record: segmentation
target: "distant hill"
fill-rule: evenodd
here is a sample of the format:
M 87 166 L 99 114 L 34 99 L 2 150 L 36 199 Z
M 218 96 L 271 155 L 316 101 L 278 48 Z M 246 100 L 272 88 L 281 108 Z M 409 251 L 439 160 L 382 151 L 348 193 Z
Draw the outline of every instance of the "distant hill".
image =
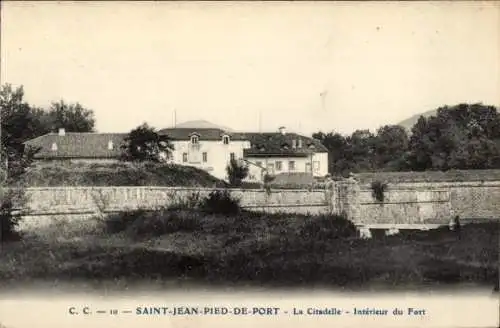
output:
M 205 120 L 195 120 L 193 121 L 189 121 L 181 123 L 175 125 L 175 128 L 187 128 L 214 129 L 218 129 L 229 132 L 233 132 L 233 130 L 229 128 L 224 126 L 220 126 Z
M 434 116 L 437 114 L 437 110 L 431 110 L 426 112 L 415 115 L 396 124 L 402 126 L 408 130 L 411 130 L 412 128 L 421 116 L 427 117 Z

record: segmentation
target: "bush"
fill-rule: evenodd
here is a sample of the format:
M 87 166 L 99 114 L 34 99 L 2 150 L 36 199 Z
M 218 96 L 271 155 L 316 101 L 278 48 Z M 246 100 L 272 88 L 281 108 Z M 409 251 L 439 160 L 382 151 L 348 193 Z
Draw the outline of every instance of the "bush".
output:
M 387 184 L 379 181 L 375 181 L 371 183 L 372 195 L 378 202 L 384 202 L 385 196 L 385 194 L 384 194 L 387 188 Z
M 196 211 L 182 210 L 177 210 L 165 209 L 150 211 L 140 209 L 121 213 L 110 216 L 104 220 L 107 233 L 117 233 L 124 232 L 133 237 L 148 236 L 159 236 L 164 234 L 178 232 L 182 231 L 187 232 L 191 232 L 201 228 L 201 223 L 200 216 Z
M 355 225 L 343 215 L 327 215 L 320 215 L 304 218 L 305 221 L 299 229 L 299 236 L 306 239 L 319 240 L 343 238 L 356 237 L 357 235 L 357 229 Z
M 240 201 L 234 198 L 227 189 L 223 190 L 216 190 L 211 192 L 202 202 L 200 207 L 203 212 L 209 214 L 218 214 L 229 215 L 238 214 L 241 212 Z
M 199 208 L 201 204 L 202 200 L 200 196 L 200 192 L 194 192 L 190 194 L 185 198 L 181 196 L 182 197 L 177 197 L 177 195 L 174 191 L 174 193 L 170 194 L 171 201 L 167 208 L 169 210 L 195 210 Z
M 137 220 L 145 217 L 147 213 L 144 209 L 137 209 L 139 210 L 134 210 L 122 212 L 115 214 L 109 216 L 104 219 L 105 228 L 106 232 L 111 233 L 117 233 L 125 231 Z
M 0 199 L 0 241 L 3 242 L 9 241 L 18 240 L 20 236 L 16 230 L 16 228 L 21 220 L 21 216 L 19 212 L 16 213 L 23 203 L 24 199 L 24 190 L 17 188 L 15 189 L 8 189 L 10 190 L 3 189 L 1 190 Z
M 232 187 L 241 187 L 242 183 L 242 182 L 248 175 L 249 170 L 248 166 L 244 165 L 240 163 L 235 159 L 231 159 L 231 160 L 227 167 L 226 166 L 227 177 L 228 175 L 229 185 Z
M 147 236 L 158 236 L 170 233 L 181 232 L 192 232 L 201 229 L 202 224 L 198 213 L 193 211 L 179 210 L 163 210 L 159 211 L 151 212 L 145 214 L 141 219 L 136 219 L 130 226 L 128 233 L 134 237 Z

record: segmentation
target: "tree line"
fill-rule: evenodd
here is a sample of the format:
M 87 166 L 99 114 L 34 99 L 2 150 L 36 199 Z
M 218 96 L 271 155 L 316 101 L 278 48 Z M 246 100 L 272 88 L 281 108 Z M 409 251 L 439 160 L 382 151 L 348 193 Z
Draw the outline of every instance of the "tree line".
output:
M 330 173 L 336 175 L 344 175 L 350 172 L 383 171 L 416 171 L 437 170 L 444 171 L 454 169 L 458 170 L 479 169 L 500 169 L 500 115 L 497 107 L 478 104 L 460 104 L 452 106 L 445 106 L 438 108 L 435 116 L 425 117 L 421 116 L 409 132 L 404 127 L 396 125 L 385 125 L 373 133 L 368 130 L 358 130 L 347 136 L 335 132 L 325 133 L 321 132 L 314 133 L 313 137 L 321 141 L 329 152 Z
M 460 104 L 453 106 L 444 106 L 437 109 L 436 115 L 429 117 L 420 117 L 410 131 L 399 125 L 386 125 L 380 128 L 374 133 L 368 130 L 357 130 L 348 136 L 333 131 L 328 133 L 320 131 L 312 135 L 329 150 L 329 172 L 334 175 L 345 175 L 351 172 L 376 171 L 412 171 L 465 169 L 500 169 L 500 115 L 497 107 L 480 104 Z M 62 100 L 51 103 L 46 109 L 28 104 L 25 100 L 23 87 L 13 88 L 9 83 L 0 87 L 2 159 L 7 158 L 11 163 L 10 169 L 15 169 L 16 165 L 24 166 L 30 155 L 23 147 L 23 142 L 61 128 L 69 132 L 95 132 L 95 122 L 94 112 L 78 103 L 69 103 Z M 167 136 L 159 136 L 155 128 L 144 123 L 129 132 L 122 147 L 123 151 L 123 160 L 156 161 L 163 159 L 158 154 L 168 155 L 173 148 Z
M 0 89 L 0 101 L 2 125 L 2 144 L 8 153 L 16 153 L 23 150 L 21 146 L 24 141 L 37 137 L 50 132 L 55 132 L 59 128 L 64 128 L 69 131 L 76 132 L 94 132 L 95 120 L 93 111 L 85 108 L 80 103 L 68 103 L 63 100 L 53 102 L 46 108 L 42 108 L 28 104 L 24 98 L 24 91 L 23 87 L 14 88 L 9 84 L 4 84 Z

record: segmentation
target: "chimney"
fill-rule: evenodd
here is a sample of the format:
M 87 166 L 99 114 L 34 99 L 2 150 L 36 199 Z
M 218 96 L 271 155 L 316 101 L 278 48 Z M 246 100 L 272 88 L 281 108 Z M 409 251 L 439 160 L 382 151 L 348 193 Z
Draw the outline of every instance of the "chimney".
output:
M 283 135 L 287 134 L 286 133 L 286 127 L 282 126 L 279 128 L 280 133 Z
M 59 133 L 58 131 L 59 136 L 65 136 L 65 129 L 63 128 L 59 128 Z

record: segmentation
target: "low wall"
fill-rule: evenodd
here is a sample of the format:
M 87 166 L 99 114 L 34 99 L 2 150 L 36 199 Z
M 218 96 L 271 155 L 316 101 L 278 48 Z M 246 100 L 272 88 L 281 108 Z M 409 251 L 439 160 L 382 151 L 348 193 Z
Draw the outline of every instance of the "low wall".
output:
M 205 197 L 215 189 L 159 187 L 43 187 L 41 188 L 28 188 L 26 194 L 28 201 L 24 210 L 24 216 L 23 225 L 27 224 L 34 225 L 53 220 L 58 217 L 70 217 L 74 218 L 91 216 L 99 212 L 114 212 L 140 208 L 151 209 L 174 204 L 191 197 L 196 194 L 200 197 Z M 328 200 L 324 190 L 281 190 L 268 193 L 264 190 L 230 189 L 231 194 L 240 201 L 243 208 L 250 210 L 269 212 L 310 213 L 314 214 L 328 211 Z
M 426 182 L 404 183 L 396 183 L 388 184 L 384 196 L 384 201 L 380 202 L 375 199 L 372 193 L 372 187 L 368 184 L 360 184 L 351 180 L 339 182 L 343 187 L 337 189 L 344 190 L 343 195 L 336 196 L 342 200 L 338 208 L 345 211 L 350 219 L 359 225 L 372 226 L 393 226 L 426 225 L 432 226 L 448 224 L 451 219 L 456 215 L 465 220 L 474 219 L 500 219 L 500 182 L 491 181 L 479 182 L 442 182 L 432 183 Z
M 231 194 L 240 200 L 243 208 L 255 211 L 312 214 L 328 212 L 333 213 L 346 213 L 349 219 L 359 226 L 379 228 L 403 228 L 424 226 L 431 227 L 448 224 L 455 215 L 459 215 L 462 219 L 500 219 L 500 181 L 468 182 L 435 182 L 389 183 L 382 203 L 373 198 L 371 186 L 366 183 L 359 183 L 352 179 L 336 182 L 326 190 L 272 190 L 269 194 L 263 190 L 232 189 Z M 153 209 L 160 206 L 167 206 L 196 194 L 203 198 L 214 189 L 158 187 L 44 187 L 42 188 L 28 188 L 27 195 L 29 200 L 22 225 L 34 226 L 61 218 L 89 217 L 99 212 L 112 212 L 140 208 Z

